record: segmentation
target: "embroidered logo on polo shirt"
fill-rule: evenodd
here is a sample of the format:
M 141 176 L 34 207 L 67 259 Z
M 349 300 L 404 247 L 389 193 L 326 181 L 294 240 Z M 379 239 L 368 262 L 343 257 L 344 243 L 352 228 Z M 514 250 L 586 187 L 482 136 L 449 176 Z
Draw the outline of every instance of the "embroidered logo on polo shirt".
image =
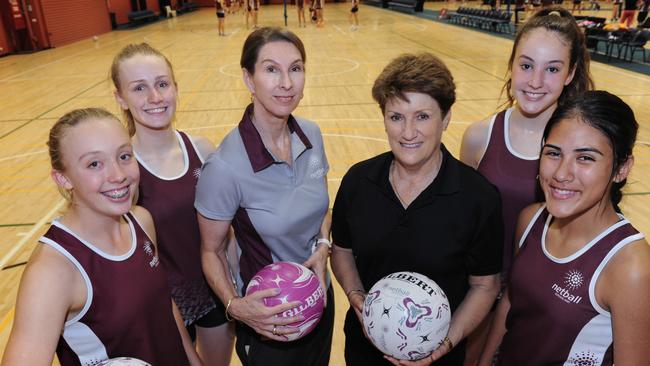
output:
M 325 176 L 326 172 L 325 168 L 324 168 L 322 160 L 318 157 L 314 155 L 313 154 L 310 158 L 308 165 L 308 174 L 310 178 L 315 179 L 319 179 Z
M 579 288 L 583 285 L 584 281 L 584 277 L 582 273 L 577 270 L 569 270 L 564 276 L 563 286 L 561 286 L 556 283 L 554 283 L 551 287 L 557 297 L 564 301 L 568 303 L 572 303 L 579 304 L 583 297 L 572 294 L 571 291 L 575 290 Z
M 143 245 L 143 249 L 146 255 L 150 256 L 151 258 L 149 264 L 151 268 L 158 266 L 159 262 L 159 260 L 158 256 L 154 255 L 153 245 L 150 241 L 146 240 Z

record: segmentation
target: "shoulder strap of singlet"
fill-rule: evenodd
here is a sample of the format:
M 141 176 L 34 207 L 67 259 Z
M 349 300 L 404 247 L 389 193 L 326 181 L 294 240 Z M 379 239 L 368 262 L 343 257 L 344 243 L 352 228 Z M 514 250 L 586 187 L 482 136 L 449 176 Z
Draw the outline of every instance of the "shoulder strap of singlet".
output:
M 525 240 L 535 224 L 539 221 L 544 222 L 544 218 L 542 214 L 545 210 L 546 206 L 543 203 L 533 216 L 527 226 L 519 241 L 518 246 L 520 248 L 522 248 L 523 244 L 524 244 Z
M 42 243 L 51 247 L 65 257 L 76 267 L 83 279 L 86 286 L 86 300 L 82 308 L 77 315 L 64 323 L 65 326 L 78 322 L 86 314 L 92 303 L 93 297 L 93 286 L 87 273 L 81 264 L 71 253 L 58 243 L 49 238 L 45 235 L 38 240 Z M 51 226 L 50 230 L 58 230 L 66 234 L 66 232 L 56 226 Z M 76 240 L 77 239 L 71 236 L 70 237 Z
M 595 288 L 599 277 L 605 267 L 609 262 L 621 249 L 630 244 L 644 238 L 644 234 L 637 232 L 624 238 L 614 245 L 603 259 L 599 265 L 595 270 L 589 285 L 589 295 L 590 301 L 595 310 L 604 315 L 610 316 L 610 312 L 607 311 L 600 306 L 597 301 L 596 298 Z M 625 230 L 630 228 L 631 224 L 629 222 L 621 226 L 615 229 L 617 230 Z
M 198 160 L 202 166 L 203 162 L 204 164 L 205 158 L 201 154 L 199 149 L 196 146 L 193 140 L 185 133 L 181 131 L 177 130 L 178 134 L 179 134 L 187 152 L 190 163 L 193 158 Z
M 488 154 L 488 150 L 495 148 L 500 143 L 499 138 L 503 136 L 503 128 L 507 109 L 499 112 L 493 116 L 490 122 L 488 130 L 487 139 L 487 144 L 485 148 L 481 157 L 478 162 L 479 166 L 484 157 Z M 505 145 L 505 141 L 503 144 Z

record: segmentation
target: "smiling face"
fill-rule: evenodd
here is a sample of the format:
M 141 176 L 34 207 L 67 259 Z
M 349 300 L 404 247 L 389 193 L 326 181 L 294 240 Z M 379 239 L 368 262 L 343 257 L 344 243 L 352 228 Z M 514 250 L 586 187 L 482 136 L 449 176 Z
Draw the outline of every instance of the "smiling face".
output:
M 390 147 L 395 157 L 396 162 L 407 168 L 418 168 L 435 161 L 440 153 L 440 146 L 442 133 L 447 127 L 451 117 L 451 111 L 443 116 L 437 101 L 427 94 L 411 92 L 405 92 L 404 95 L 408 101 L 397 98 L 392 98 L 387 101 L 385 106 L 384 123 Z
M 119 75 L 120 85 L 119 90 L 115 92 L 115 96 L 121 108 L 130 111 L 134 119 L 136 130 L 143 128 L 158 130 L 163 130 L 170 127 L 175 114 L 177 99 L 177 89 L 170 69 L 166 62 L 161 56 L 137 54 L 122 61 L 119 66 Z
M 619 182 L 625 179 L 632 162 L 631 158 L 615 175 L 612 174 L 614 159 L 612 147 L 607 137 L 601 132 L 576 118 L 570 118 L 558 122 L 551 131 L 543 147 L 540 162 L 540 184 L 544 193 L 549 212 L 555 217 L 562 218 L 573 217 L 585 214 L 596 214 L 607 208 L 612 206 L 610 199 L 610 186 L 613 181 Z
M 134 157 L 129 135 L 120 122 L 113 118 L 94 118 L 82 122 L 72 127 L 67 128 L 60 142 L 61 155 L 64 171 L 52 170 L 52 176 L 56 183 L 63 189 L 72 192 L 72 207 L 85 213 L 91 213 L 110 216 L 117 216 L 125 214 L 131 208 L 133 196 L 139 182 L 139 168 Z
M 260 50 L 254 68 L 254 74 L 250 74 L 247 70 L 243 68 L 244 80 L 249 90 L 254 96 L 255 117 L 262 120 L 282 119 L 286 120 L 298 105 L 302 98 L 305 81 L 305 66 L 300 52 L 293 43 L 282 41 L 274 41 L 266 44 Z
M 517 106 L 523 115 L 532 118 L 545 112 L 552 113 L 563 90 L 573 79 L 574 71 L 570 65 L 570 46 L 556 33 L 542 28 L 538 28 L 525 35 L 519 42 L 511 68 L 512 77 L 511 92 L 517 102 Z

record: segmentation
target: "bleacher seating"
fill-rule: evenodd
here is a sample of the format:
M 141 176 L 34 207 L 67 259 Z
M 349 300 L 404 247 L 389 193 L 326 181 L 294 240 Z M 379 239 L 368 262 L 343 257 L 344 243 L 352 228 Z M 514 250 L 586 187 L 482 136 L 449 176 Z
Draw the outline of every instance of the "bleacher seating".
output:
M 149 10 L 143 10 L 139 11 L 134 11 L 127 14 L 130 24 L 135 25 L 144 23 L 158 19 L 158 17 L 153 11 Z
M 415 12 L 418 5 L 418 0 L 389 0 L 388 3 L 388 7 L 392 9 L 411 13 Z
M 386 0 L 363 0 L 364 4 L 380 7 L 385 8 L 389 7 L 388 6 L 388 1 Z
M 177 9 L 178 13 L 182 14 L 183 13 L 191 12 L 197 10 L 198 10 L 199 7 L 197 3 L 189 2 L 185 2 Z
M 448 12 L 448 21 L 454 23 L 467 26 L 477 27 L 477 28 L 490 30 L 496 32 L 510 33 L 514 30 L 511 25 L 511 21 L 512 13 L 498 10 L 486 10 L 474 8 L 459 7 L 456 12 Z

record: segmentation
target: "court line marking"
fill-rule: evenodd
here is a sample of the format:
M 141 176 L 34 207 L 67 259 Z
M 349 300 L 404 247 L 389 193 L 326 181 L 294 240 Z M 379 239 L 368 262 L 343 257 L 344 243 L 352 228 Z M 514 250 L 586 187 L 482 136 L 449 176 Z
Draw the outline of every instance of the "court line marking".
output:
M 23 247 L 34 234 L 44 225 L 49 221 L 50 217 L 62 208 L 67 201 L 61 199 L 50 211 L 37 222 L 27 234 L 14 245 L 11 249 L 0 261 L 0 268 L 4 268 L 5 265 L 15 256 L 18 251 L 22 250 Z
M 3 333 L 5 329 L 13 320 L 15 312 L 15 307 L 12 306 L 4 317 L 2 321 L 1 323 L 0 321 L 0 333 Z
M 86 49 L 62 58 L 45 63 L 31 68 L 19 73 L 3 79 L 0 79 L 0 83 L 1 82 L 9 81 L 15 79 L 24 74 L 33 72 L 35 70 L 41 69 L 47 66 L 58 63 L 65 60 L 76 57 L 85 53 L 88 53 L 95 50 L 95 48 L 91 49 Z M 139 36 L 141 36 L 137 34 L 132 34 L 123 38 L 114 40 L 101 44 L 104 45 L 109 45 L 113 43 L 120 42 Z M 78 42 L 84 41 L 82 40 L 74 43 L 69 46 L 71 46 Z M 161 31 L 155 31 L 153 33 L 158 33 Z

